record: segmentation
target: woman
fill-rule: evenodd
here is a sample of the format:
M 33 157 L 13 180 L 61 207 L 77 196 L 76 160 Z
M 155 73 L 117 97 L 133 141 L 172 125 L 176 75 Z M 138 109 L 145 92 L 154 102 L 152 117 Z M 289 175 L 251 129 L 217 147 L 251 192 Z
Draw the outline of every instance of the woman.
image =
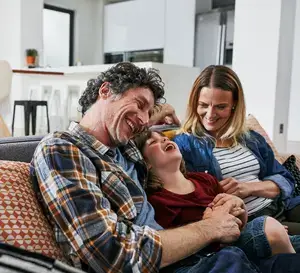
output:
M 160 134 L 156 132 L 147 132 L 137 137 L 136 142 L 138 147 L 141 151 L 146 161 L 149 171 L 147 186 L 148 201 L 152 204 L 155 210 L 155 218 L 158 223 L 165 228 L 171 228 L 208 218 L 211 212 L 217 210 L 222 210 L 222 213 L 229 213 L 240 219 L 242 224 L 245 228 L 241 231 L 241 235 L 234 245 L 242 249 L 247 255 L 249 259 L 258 264 L 261 258 L 266 258 L 272 255 L 280 253 L 295 253 L 295 251 L 283 226 L 273 218 L 263 216 L 255 219 L 247 224 L 247 213 L 243 201 L 239 198 L 235 196 L 222 193 L 222 190 L 217 181 L 214 177 L 206 173 L 185 173 L 184 165 L 182 160 L 182 156 L 176 144 Z M 203 255 L 212 254 L 220 249 L 220 244 L 216 242 L 197 253 L 198 254 L 186 260 L 186 263 L 197 262 L 197 255 Z M 232 209 L 227 211 L 230 204 L 234 205 Z M 297 236 L 292 236 L 291 241 L 295 241 Z M 181 262 L 174 267 L 185 264 L 185 262 Z
M 209 66 L 203 70 L 195 81 L 190 95 L 186 119 L 180 132 L 174 139 L 179 147 L 186 162 L 188 171 L 205 171 L 217 177 L 225 193 L 236 195 L 244 200 L 247 208 L 250 220 L 262 215 L 272 216 L 279 220 L 285 220 L 291 234 L 300 234 L 300 199 L 292 202 L 292 193 L 294 189 L 294 181 L 291 175 L 282 165 L 277 162 L 271 149 L 262 136 L 255 132 L 248 129 L 245 122 L 246 111 L 243 91 L 241 83 L 235 72 L 226 66 Z M 290 215 L 297 215 L 295 218 Z

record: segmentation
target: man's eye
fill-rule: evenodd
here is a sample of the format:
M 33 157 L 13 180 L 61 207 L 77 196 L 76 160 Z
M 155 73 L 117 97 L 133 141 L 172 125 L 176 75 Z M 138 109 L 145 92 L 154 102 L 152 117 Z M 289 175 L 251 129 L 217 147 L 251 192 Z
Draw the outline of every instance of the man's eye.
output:
M 139 109 L 143 109 L 144 105 L 142 102 L 138 102 L 137 104 Z

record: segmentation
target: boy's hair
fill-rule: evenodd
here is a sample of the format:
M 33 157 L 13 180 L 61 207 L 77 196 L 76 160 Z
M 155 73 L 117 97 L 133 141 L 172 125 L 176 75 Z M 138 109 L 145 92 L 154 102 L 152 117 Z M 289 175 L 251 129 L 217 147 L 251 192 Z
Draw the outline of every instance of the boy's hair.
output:
M 148 168 L 148 175 L 147 179 L 146 188 L 145 189 L 147 194 L 151 194 L 160 190 L 163 189 L 163 183 L 160 178 L 156 175 L 152 168 Z M 140 151 L 142 153 L 147 140 L 152 137 L 151 136 L 152 132 L 154 132 L 164 136 L 163 132 L 153 131 L 147 129 L 137 136 L 134 140 L 135 143 L 137 147 Z M 186 172 L 185 163 L 183 159 L 182 160 L 180 166 L 180 170 L 185 176 Z

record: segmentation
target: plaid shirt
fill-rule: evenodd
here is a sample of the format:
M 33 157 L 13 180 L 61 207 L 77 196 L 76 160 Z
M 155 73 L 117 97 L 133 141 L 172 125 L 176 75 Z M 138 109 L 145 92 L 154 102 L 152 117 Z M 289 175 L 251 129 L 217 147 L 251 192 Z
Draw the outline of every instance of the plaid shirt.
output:
M 118 165 L 113 162 L 110 154 L 111 150 L 92 136 L 85 132 L 81 126 L 72 122 L 67 132 L 57 132 L 44 138 L 36 149 L 31 165 L 31 174 L 33 179 L 38 185 L 43 202 L 54 225 L 57 240 L 68 255 L 75 267 L 80 267 L 82 261 L 90 266 L 97 272 L 158 272 L 160 264 L 162 251 L 159 233 L 148 226 L 141 226 L 135 225 L 135 220 L 141 211 L 142 205 L 144 200 L 143 189 L 137 182 L 132 180 Z M 139 181 L 143 184 L 146 178 L 146 167 L 141 155 L 131 140 L 122 152 L 125 157 L 135 163 L 139 177 Z

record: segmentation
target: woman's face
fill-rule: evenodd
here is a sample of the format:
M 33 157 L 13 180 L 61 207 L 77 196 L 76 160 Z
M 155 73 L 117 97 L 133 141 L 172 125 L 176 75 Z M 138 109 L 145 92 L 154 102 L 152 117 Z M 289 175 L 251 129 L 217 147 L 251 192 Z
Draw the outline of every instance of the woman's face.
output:
M 198 113 L 200 121 L 209 134 L 215 137 L 221 129 L 224 129 L 224 126 L 230 118 L 232 114 L 232 109 L 234 105 L 233 96 L 232 92 L 223 90 L 224 89 L 214 88 L 205 87 L 201 89 L 198 101 L 197 113 Z
M 167 137 L 163 136 L 156 132 L 152 132 L 151 137 L 147 140 L 143 149 L 143 155 L 146 160 L 148 164 L 154 168 L 160 168 L 165 166 L 171 163 L 173 164 L 175 159 L 175 161 L 177 161 L 181 162 L 182 156 L 180 151 L 176 143 L 172 141 L 170 141 Z

